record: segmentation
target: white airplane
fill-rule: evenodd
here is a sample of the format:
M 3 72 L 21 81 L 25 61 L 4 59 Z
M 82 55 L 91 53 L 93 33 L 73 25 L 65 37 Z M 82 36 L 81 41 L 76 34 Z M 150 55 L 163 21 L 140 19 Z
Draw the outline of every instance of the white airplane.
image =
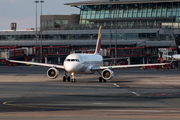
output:
M 71 54 L 67 56 L 65 60 L 63 65 L 48 64 L 31 62 L 20 61 L 12 60 L 8 60 L 8 61 L 16 63 L 28 64 L 33 65 L 50 67 L 47 72 L 47 76 L 51 79 L 54 79 L 58 77 L 59 73 L 58 68 L 62 69 L 65 71 L 65 75 L 63 77 L 63 81 L 66 82 L 66 81 L 71 82 L 69 81 L 74 82 L 76 81 L 74 76 L 76 75 L 74 74 L 92 74 L 96 72 L 96 71 L 100 74 L 99 81 L 100 82 L 106 82 L 107 80 L 111 80 L 114 76 L 114 69 L 132 67 L 149 66 L 160 65 L 164 65 L 167 63 L 155 64 L 145 64 L 131 65 L 113 66 L 102 66 L 103 62 L 103 57 L 98 53 L 100 53 L 101 41 L 101 37 L 102 27 L 100 27 L 97 41 L 95 53 L 93 54 Z
M 177 52 L 180 53 L 180 41 L 178 36 L 175 36 L 175 40 L 177 49 Z M 180 60 L 180 54 L 175 54 L 173 55 L 165 55 L 165 57 L 176 59 L 176 60 Z
M 180 60 L 180 54 L 177 54 L 173 55 L 163 55 L 166 57 L 175 59 Z

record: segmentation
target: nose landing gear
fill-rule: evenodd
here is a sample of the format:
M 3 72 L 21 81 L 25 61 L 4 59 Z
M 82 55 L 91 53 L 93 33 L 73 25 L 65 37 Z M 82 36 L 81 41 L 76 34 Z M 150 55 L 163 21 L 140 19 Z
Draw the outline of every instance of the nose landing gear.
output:
M 71 79 L 72 77 L 71 82 L 74 83 L 76 82 L 75 75 L 74 73 L 71 73 Z
M 69 75 L 69 73 L 66 70 L 65 73 L 64 73 L 65 75 L 63 76 L 63 82 L 66 82 L 67 81 L 67 82 L 72 82 L 72 83 L 75 83 L 76 82 L 76 80 L 74 76 L 75 76 L 73 72 L 71 75 Z M 71 77 L 70 76 L 71 76 Z M 71 78 L 72 78 L 72 79 Z
M 76 82 L 76 80 L 74 76 L 74 74 L 72 74 L 72 77 L 71 82 L 74 83 Z

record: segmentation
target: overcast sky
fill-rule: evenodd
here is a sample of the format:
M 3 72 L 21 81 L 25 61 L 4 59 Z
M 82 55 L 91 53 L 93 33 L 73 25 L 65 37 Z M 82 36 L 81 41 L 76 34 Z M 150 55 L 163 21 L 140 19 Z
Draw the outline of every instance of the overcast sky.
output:
M 36 22 L 35 18 L 36 12 L 36 6 L 34 2 L 36 0 L 0 0 L 0 30 L 10 30 L 10 25 L 12 22 L 16 22 L 17 24 L 17 29 L 35 28 L 35 24 Z M 75 14 L 79 14 L 80 12 L 80 10 L 78 8 L 72 7 L 65 5 L 62 4 L 67 3 L 83 1 L 89 1 L 87 0 L 43 0 L 46 2 L 44 3 L 43 4 L 43 15 L 64 15 Z M 41 11 L 41 6 L 39 2 L 38 7 L 38 27 L 39 25 L 39 19 Z

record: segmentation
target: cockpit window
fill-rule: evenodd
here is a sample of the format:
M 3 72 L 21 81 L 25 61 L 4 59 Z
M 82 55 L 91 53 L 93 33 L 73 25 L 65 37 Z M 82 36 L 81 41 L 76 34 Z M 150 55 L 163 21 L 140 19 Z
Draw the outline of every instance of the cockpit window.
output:
M 72 62 L 76 61 L 76 59 L 71 59 L 71 63 Z
M 80 62 L 80 60 L 78 59 L 76 59 L 76 62 Z
M 71 62 L 69 61 L 74 62 L 80 62 L 80 60 L 78 59 L 66 59 L 66 61 Z
M 72 61 L 69 59 L 65 60 L 68 61 Z

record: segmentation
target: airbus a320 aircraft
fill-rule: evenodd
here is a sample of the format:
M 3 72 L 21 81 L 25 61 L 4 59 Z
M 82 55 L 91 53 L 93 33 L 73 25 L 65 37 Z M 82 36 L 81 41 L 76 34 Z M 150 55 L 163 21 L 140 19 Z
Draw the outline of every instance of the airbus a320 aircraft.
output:
M 100 27 L 97 41 L 95 53 L 93 54 L 71 54 L 67 56 L 64 62 L 63 67 L 62 65 L 48 64 L 31 62 L 17 61 L 13 60 L 9 60 L 7 61 L 18 63 L 28 64 L 33 65 L 50 67 L 50 68 L 47 72 L 47 76 L 52 79 L 54 79 L 58 77 L 59 73 L 60 72 L 56 69 L 60 68 L 64 70 L 65 72 L 63 79 L 64 82 L 68 81 L 69 82 L 74 82 L 76 81 L 74 76 L 76 75 L 74 74 L 92 74 L 96 72 L 96 71 L 100 74 L 99 81 L 100 82 L 106 82 L 106 80 L 110 80 L 114 77 L 114 73 L 113 71 L 114 69 L 132 67 L 148 66 L 159 65 L 164 65 L 167 63 L 157 64 L 146 64 L 132 65 L 114 66 L 102 66 L 103 62 L 103 57 L 98 53 L 100 53 L 101 41 L 101 37 L 102 27 Z

